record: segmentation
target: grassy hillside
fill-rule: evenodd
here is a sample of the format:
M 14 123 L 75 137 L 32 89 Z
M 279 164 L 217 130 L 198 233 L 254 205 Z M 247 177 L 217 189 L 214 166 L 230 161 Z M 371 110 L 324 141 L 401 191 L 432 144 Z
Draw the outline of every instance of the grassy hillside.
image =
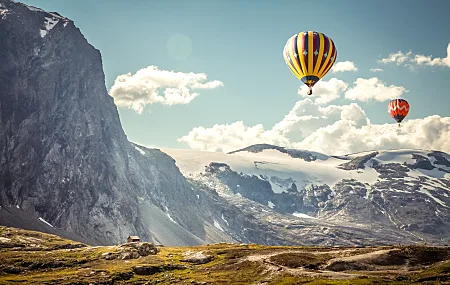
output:
M 240 244 L 218 244 L 190 247 L 156 247 L 149 243 L 124 244 L 115 246 L 93 247 L 84 244 L 63 239 L 53 235 L 7 227 L 0 227 L 0 284 L 237 284 L 418 284 L 450 284 L 450 247 L 405 246 L 350 248 L 316 247 L 281 247 Z

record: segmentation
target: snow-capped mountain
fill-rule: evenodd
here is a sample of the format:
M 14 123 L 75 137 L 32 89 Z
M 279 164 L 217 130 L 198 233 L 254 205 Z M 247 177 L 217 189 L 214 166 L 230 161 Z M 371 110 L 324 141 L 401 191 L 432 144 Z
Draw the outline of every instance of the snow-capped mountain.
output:
M 261 216 L 262 212 L 274 214 L 260 218 L 275 217 L 312 223 L 330 223 L 336 226 L 369 231 L 372 236 L 394 233 L 403 239 L 397 242 L 420 241 L 435 243 L 447 243 L 450 239 L 450 196 L 450 158 L 448 154 L 436 151 L 412 150 L 405 149 L 399 150 L 373 151 L 342 156 L 329 156 L 318 153 L 284 148 L 265 144 L 252 146 L 226 154 L 191 150 L 161 149 L 174 158 L 182 173 L 191 180 L 215 190 L 222 197 L 246 208 L 258 205 L 256 212 Z

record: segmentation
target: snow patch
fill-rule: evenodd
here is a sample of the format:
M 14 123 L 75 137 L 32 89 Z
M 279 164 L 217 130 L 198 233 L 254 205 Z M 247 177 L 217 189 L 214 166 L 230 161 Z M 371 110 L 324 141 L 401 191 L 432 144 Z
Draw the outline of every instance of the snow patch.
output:
M 316 218 L 303 213 L 294 212 L 292 215 L 296 217 L 305 218 L 314 219 L 318 219 Z
M 225 221 L 226 224 L 229 225 L 228 221 L 225 219 L 223 214 L 222 213 L 221 217 L 223 221 Z
M 259 153 L 241 152 L 231 154 L 185 149 L 172 149 L 162 148 L 161 150 L 175 159 L 177 165 L 183 174 L 199 174 L 204 172 L 206 166 L 213 162 L 226 164 L 235 172 L 258 177 L 266 177 L 266 180 L 271 184 L 272 190 L 276 193 L 285 192 L 289 186 L 285 185 L 284 181 L 293 181 L 299 190 L 309 184 L 326 184 L 332 187 L 343 179 L 354 179 L 364 183 L 374 184 L 379 176 L 375 169 L 370 168 L 359 172 L 352 172 L 337 168 L 338 165 L 342 164 L 342 160 L 331 157 L 326 157 L 326 160 L 317 160 L 309 162 L 298 158 L 293 158 L 288 155 L 275 150 L 267 150 Z
M 435 197 L 427 190 L 423 188 L 421 188 L 421 189 L 417 191 L 425 194 L 431 198 L 436 202 L 443 206 L 448 208 L 446 204 L 441 200 Z
M 220 230 L 220 231 L 224 232 L 223 228 L 222 228 L 218 222 L 214 219 L 214 226 Z
M 32 11 L 43 12 L 45 13 L 45 11 L 39 8 L 38 8 L 31 6 L 26 5 L 27 8 Z
M 171 217 L 171 216 L 169 212 L 169 210 L 167 206 L 165 206 L 166 212 L 166 214 L 171 221 L 176 224 L 178 223 Z
M 447 173 L 436 168 L 435 168 L 431 170 L 421 169 L 416 169 L 420 172 L 428 176 L 430 176 L 434 178 L 445 178 L 445 177 Z
M 426 153 L 424 152 L 417 151 L 413 150 L 393 150 L 391 151 L 381 151 L 374 159 L 380 163 L 397 163 L 402 164 L 406 163 L 409 164 L 413 164 L 417 162 L 414 158 L 413 160 L 413 154 L 420 154 L 426 157 Z
M 48 222 L 42 218 L 40 217 L 39 216 L 39 220 L 44 223 L 51 227 L 53 227 L 53 225 L 52 225 Z
M 139 151 L 141 154 L 145 156 L 146 154 L 146 152 L 140 148 L 136 146 L 135 145 L 135 149 Z
M 275 204 L 270 201 L 268 201 L 268 207 L 272 209 L 275 207 Z
M 7 13 L 9 10 L 8 9 L 4 9 L 0 7 L 0 15 L 2 15 L 2 19 L 4 19 L 4 17 Z
M 52 30 L 54 27 L 59 21 L 58 19 L 55 19 L 56 17 L 52 17 L 53 18 L 47 17 L 45 17 L 44 26 L 45 29 L 41 29 L 40 32 L 41 37 L 44 38 L 50 30 Z M 62 18 L 58 16 L 57 17 L 57 18 Z M 55 15 L 53 14 L 49 13 L 52 15 Z

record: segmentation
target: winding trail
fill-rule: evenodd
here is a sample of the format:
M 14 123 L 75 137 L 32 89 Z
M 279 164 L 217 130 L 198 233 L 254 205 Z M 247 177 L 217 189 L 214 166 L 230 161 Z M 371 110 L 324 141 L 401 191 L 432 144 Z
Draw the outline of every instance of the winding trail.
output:
M 336 279 L 350 279 L 357 278 L 363 276 L 360 274 L 353 274 L 341 272 L 337 272 L 326 270 L 311 270 L 303 268 L 291 268 L 271 262 L 270 259 L 273 256 L 281 254 L 290 253 L 322 254 L 332 253 L 358 251 L 354 249 L 346 249 L 348 250 L 337 251 L 331 251 L 315 252 L 300 250 L 290 250 L 273 252 L 269 254 L 256 254 L 247 256 L 243 261 L 257 262 L 266 268 L 264 273 L 269 273 L 268 277 L 267 282 L 275 275 L 282 273 L 288 273 L 293 275 L 313 277 L 322 277 Z M 266 283 L 266 280 L 261 283 L 256 283 L 261 285 Z

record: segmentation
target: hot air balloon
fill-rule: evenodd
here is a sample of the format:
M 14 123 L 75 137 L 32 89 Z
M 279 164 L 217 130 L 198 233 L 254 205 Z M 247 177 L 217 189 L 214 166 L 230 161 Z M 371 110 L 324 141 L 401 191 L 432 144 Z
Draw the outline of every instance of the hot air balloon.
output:
M 394 99 L 389 102 L 388 107 L 388 111 L 392 118 L 397 121 L 399 126 L 400 126 L 401 121 L 406 117 L 408 113 L 410 108 L 409 104 L 406 100 L 402 99 Z
M 336 60 L 337 55 L 337 51 L 333 41 L 328 37 L 322 33 L 313 31 L 305 31 L 294 35 L 288 39 L 285 45 L 283 53 L 284 59 L 291 72 L 300 80 L 309 87 L 308 95 L 312 95 L 312 88 L 331 68 Z

